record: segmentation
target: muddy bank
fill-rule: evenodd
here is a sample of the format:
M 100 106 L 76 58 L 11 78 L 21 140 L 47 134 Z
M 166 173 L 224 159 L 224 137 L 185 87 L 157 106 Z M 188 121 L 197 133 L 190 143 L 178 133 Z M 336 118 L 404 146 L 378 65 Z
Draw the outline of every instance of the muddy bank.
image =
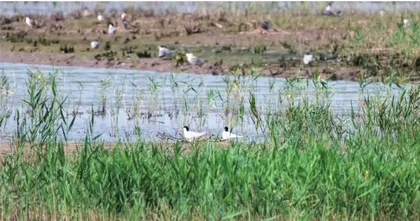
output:
M 151 71 L 173 73 L 186 73 L 201 74 L 222 75 L 234 72 L 240 72 L 239 70 L 233 71 L 233 66 L 224 65 L 217 62 L 213 63 L 207 62 L 200 66 L 187 64 L 181 65 L 177 67 L 172 60 L 165 60 L 158 58 L 137 59 L 134 67 L 130 57 L 124 60 L 110 61 L 103 60 L 99 61 L 94 59 L 85 58 L 70 54 L 66 54 L 42 52 L 20 52 L 0 51 L 1 57 L 0 62 L 38 64 L 56 66 L 67 66 L 88 67 L 99 68 L 122 69 L 144 70 Z M 342 67 L 336 70 L 331 70 L 330 68 L 323 66 L 317 68 L 311 67 L 304 69 L 298 68 L 282 67 L 279 65 L 268 65 L 264 67 L 255 67 L 256 73 L 261 76 L 274 77 L 280 77 L 284 78 L 300 76 L 300 77 L 313 78 L 313 70 L 319 70 L 321 77 L 332 80 L 343 80 L 358 81 L 360 71 L 354 68 Z
M 398 16 L 394 14 L 388 14 L 384 17 L 359 15 L 355 14 L 338 17 L 304 14 L 300 15 L 276 14 L 269 15 L 241 13 L 233 15 L 218 11 L 203 14 L 177 13 L 160 16 L 148 13 L 131 11 L 126 9 L 125 26 L 118 12 L 109 14 L 98 11 L 82 11 L 66 16 L 59 13 L 49 16 L 30 16 L 35 24 L 29 27 L 25 22 L 25 16 L 0 17 L 0 62 L 4 62 L 68 66 L 95 67 L 101 68 L 147 70 L 160 72 L 222 75 L 234 72 L 244 74 L 254 73 L 261 76 L 280 77 L 303 77 L 308 78 L 319 77 L 323 79 L 359 81 L 361 73 L 370 80 L 390 78 L 390 73 L 394 71 L 401 80 L 419 80 L 420 60 L 417 56 L 420 52 L 410 43 L 403 46 L 388 42 L 399 36 L 401 30 L 395 20 Z M 160 44 L 178 52 L 192 53 L 207 62 L 200 66 L 186 64 L 178 65 L 176 59 L 164 60 L 157 57 L 157 48 Z M 312 54 L 315 60 L 309 65 L 303 64 L 303 54 Z M 111 22 L 116 28 L 116 33 L 108 34 L 108 26 Z M 100 46 L 96 50 L 89 47 L 92 41 L 100 42 Z M 261 28 L 264 20 L 271 21 L 268 30 Z M 245 73 L 236 70 L 239 65 L 246 66 Z M 378 24 L 380 28 L 373 32 L 366 33 Z M 97 18 L 98 14 L 104 17 L 100 22 Z M 382 36 L 390 36 L 388 40 Z M 71 47 L 71 52 L 65 52 Z M 401 53 L 401 47 L 406 49 Z M 370 20 L 377 21 L 371 24 Z

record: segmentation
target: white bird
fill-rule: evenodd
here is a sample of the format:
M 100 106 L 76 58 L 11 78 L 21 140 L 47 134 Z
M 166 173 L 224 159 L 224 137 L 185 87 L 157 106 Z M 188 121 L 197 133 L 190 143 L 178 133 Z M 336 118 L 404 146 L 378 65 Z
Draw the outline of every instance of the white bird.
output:
M 410 25 L 410 21 L 408 19 L 404 19 L 403 22 L 404 27 L 408 27 Z
M 243 137 L 244 136 L 239 136 L 231 132 L 230 132 L 228 127 L 224 127 L 224 130 L 222 136 L 222 140 L 234 139 Z
M 97 17 L 98 21 L 103 21 L 104 19 L 104 17 L 103 16 L 99 14 Z
M 326 12 L 331 11 L 331 9 L 332 3 L 329 3 L 325 9 L 325 11 L 328 11 Z
M 332 8 L 332 2 L 329 2 L 325 9 L 324 10 L 324 14 L 327 15 L 331 15 L 329 16 L 333 15 Z
M 159 50 L 158 56 L 161 58 L 171 55 L 173 52 L 168 49 L 169 48 L 158 46 L 158 50 Z
M 100 46 L 99 42 L 95 41 L 92 41 L 91 43 L 91 47 L 92 49 L 96 49 L 99 48 L 99 44 Z
M 185 139 L 189 142 L 191 142 L 196 139 L 206 134 L 206 132 L 200 132 L 202 133 L 197 132 L 189 131 L 189 127 L 188 126 L 184 126 L 183 129 L 183 135 Z
M 25 18 L 25 23 L 30 27 L 32 27 L 34 25 L 34 21 L 28 17 Z
M 127 16 L 126 13 L 123 12 L 121 15 L 121 19 L 124 20 L 126 17 Z
M 86 17 L 87 17 L 91 14 L 90 13 L 87 7 L 85 7 L 83 12 L 83 16 Z
M 303 58 L 303 63 L 306 65 L 313 61 L 314 61 L 313 56 L 312 54 L 305 54 Z
M 201 65 L 204 63 L 198 58 L 191 53 L 188 53 L 186 54 L 187 60 L 190 64 Z
M 116 33 L 116 28 L 111 24 L 109 24 L 108 30 L 108 34 L 112 34 Z
M 382 9 L 379 13 L 381 17 L 383 17 L 385 13 L 386 12 Z
M 222 28 L 224 27 L 220 24 L 218 23 L 215 23 L 216 27 L 221 28 Z

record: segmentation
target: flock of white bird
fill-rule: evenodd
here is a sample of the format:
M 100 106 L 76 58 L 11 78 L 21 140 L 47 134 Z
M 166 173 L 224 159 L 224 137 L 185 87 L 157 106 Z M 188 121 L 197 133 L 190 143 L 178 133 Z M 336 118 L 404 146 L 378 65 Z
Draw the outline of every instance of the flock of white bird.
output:
M 201 65 L 205 62 L 191 53 L 187 53 L 186 56 L 188 63 L 194 65 Z M 158 56 L 161 58 L 166 58 L 172 55 L 174 52 L 163 46 L 158 46 Z M 324 15 L 335 16 L 341 16 L 341 10 L 334 14 L 332 7 L 333 2 L 329 2 L 323 12 Z M 314 57 L 310 52 L 303 54 L 303 64 L 307 65 L 315 61 Z M 108 30 L 108 34 L 114 34 L 117 32 L 117 28 L 109 21 Z M 122 23 L 127 30 L 128 27 L 128 21 L 126 20 L 127 14 L 122 12 L 121 17 Z M 25 22 L 28 26 L 32 28 L 36 25 L 34 21 L 30 18 L 26 16 Z M 98 49 L 101 44 L 97 41 L 91 41 L 91 49 Z M 404 27 L 408 27 L 410 25 L 410 21 L 404 18 L 402 23 Z M 99 13 L 96 19 L 100 22 L 104 21 L 105 17 Z M 384 17 L 384 10 L 381 10 L 379 14 Z M 85 14 L 87 13 L 85 8 Z
M 188 126 L 184 126 L 183 129 L 183 135 L 185 140 L 189 142 L 193 142 L 195 140 L 199 139 L 208 133 L 206 132 L 198 132 L 190 131 Z M 222 141 L 234 140 L 235 139 L 241 138 L 244 136 L 239 136 L 231 132 L 228 127 L 224 127 L 224 129 L 222 135 Z

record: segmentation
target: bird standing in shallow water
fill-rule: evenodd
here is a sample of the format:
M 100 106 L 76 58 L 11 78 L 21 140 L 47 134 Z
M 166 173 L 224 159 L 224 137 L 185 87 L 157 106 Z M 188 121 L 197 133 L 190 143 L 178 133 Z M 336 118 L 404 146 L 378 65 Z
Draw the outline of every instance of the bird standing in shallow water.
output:
M 230 132 L 228 127 L 224 127 L 224 130 L 222 136 L 222 140 L 234 139 L 243 137 L 244 136 L 239 136 L 231 132 Z
M 188 126 L 184 126 L 183 129 L 183 135 L 186 141 L 191 142 L 196 139 L 200 137 L 201 137 L 207 133 L 205 132 L 200 132 L 202 133 L 190 131 Z

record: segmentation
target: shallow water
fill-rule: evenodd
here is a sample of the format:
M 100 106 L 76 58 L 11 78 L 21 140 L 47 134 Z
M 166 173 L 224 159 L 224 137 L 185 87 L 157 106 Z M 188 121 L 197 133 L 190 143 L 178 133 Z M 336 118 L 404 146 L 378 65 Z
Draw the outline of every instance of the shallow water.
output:
M 72 140 L 81 140 L 85 135 L 92 108 L 96 111 L 101 109 L 101 82 L 109 82 L 109 86 L 105 89 L 107 98 L 106 107 L 106 115 L 99 115 L 95 117 L 94 134 L 101 134 L 101 140 L 110 141 L 120 138 L 132 137 L 136 126 L 140 128 L 142 140 L 156 140 L 156 132 L 164 132 L 174 135 L 185 125 L 189 125 L 192 130 L 208 131 L 214 134 L 220 133 L 222 128 L 229 123 L 229 118 L 225 113 L 226 108 L 232 106 L 234 102 L 238 102 L 238 96 L 243 96 L 246 111 L 242 122 L 235 122 L 234 132 L 247 136 L 248 141 L 261 140 L 263 136 L 261 131 L 256 131 L 249 113 L 249 92 L 255 93 L 257 108 L 263 119 L 267 110 L 277 111 L 288 105 L 288 96 L 296 102 L 305 97 L 314 100 L 315 89 L 310 81 L 302 80 L 291 90 L 286 90 L 287 84 L 285 79 L 276 78 L 260 77 L 253 81 L 251 77 L 239 77 L 240 82 L 239 95 L 232 93 L 227 104 L 226 81 L 227 77 L 233 81 L 235 77 L 190 74 L 186 73 L 176 74 L 132 70 L 76 67 L 55 67 L 43 65 L 15 64 L 2 62 L 0 66 L 1 71 L 8 79 L 12 94 L 3 110 L 11 110 L 11 116 L 3 124 L 0 131 L 0 135 L 11 135 L 15 129 L 14 113 L 17 108 L 22 111 L 27 94 L 28 71 L 35 72 L 39 69 L 47 79 L 49 74 L 55 73 L 60 94 L 69 96 L 64 105 L 70 116 L 74 109 L 81 113 L 77 117 L 73 128 L 68 137 Z M 398 93 L 398 89 L 392 89 L 380 83 L 373 83 L 368 86 L 362 97 L 358 82 L 335 81 L 328 83 L 329 98 L 332 112 L 338 116 L 347 116 L 352 107 L 357 108 L 360 99 L 365 95 L 374 94 L 380 96 L 387 96 L 385 92 Z M 136 105 L 140 107 L 142 115 L 129 119 L 127 112 Z M 120 108 L 117 112 L 116 103 L 119 96 L 121 100 Z M 202 117 L 200 117 L 200 108 L 202 108 Z M 283 101 L 279 101 L 279 93 Z M 139 102 L 135 103 L 137 96 Z M 116 122 L 118 116 L 118 125 Z
M 39 14 L 48 15 L 55 11 L 62 11 L 66 14 L 73 11 L 82 9 L 85 7 L 92 11 L 95 9 L 101 9 L 107 12 L 114 8 L 119 12 L 128 7 L 141 8 L 147 10 L 151 9 L 157 14 L 162 13 L 168 10 L 187 13 L 193 13 L 204 9 L 208 10 L 223 9 L 228 12 L 235 12 L 239 10 L 248 9 L 251 13 L 253 10 L 267 12 L 278 12 L 297 9 L 294 11 L 299 12 L 299 9 L 304 9 L 314 13 L 318 13 L 326 6 L 326 2 L 306 2 L 302 4 L 301 2 L 134 2 L 46 2 L 0 2 L 0 14 L 10 16 L 17 14 Z M 384 10 L 388 12 L 417 12 L 420 8 L 420 2 L 415 2 L 336 2 L 332 5 L 334 10 L 340 10 L 344 12 L 349 12 L 353 10 L 366 13 L 375 13 Z

